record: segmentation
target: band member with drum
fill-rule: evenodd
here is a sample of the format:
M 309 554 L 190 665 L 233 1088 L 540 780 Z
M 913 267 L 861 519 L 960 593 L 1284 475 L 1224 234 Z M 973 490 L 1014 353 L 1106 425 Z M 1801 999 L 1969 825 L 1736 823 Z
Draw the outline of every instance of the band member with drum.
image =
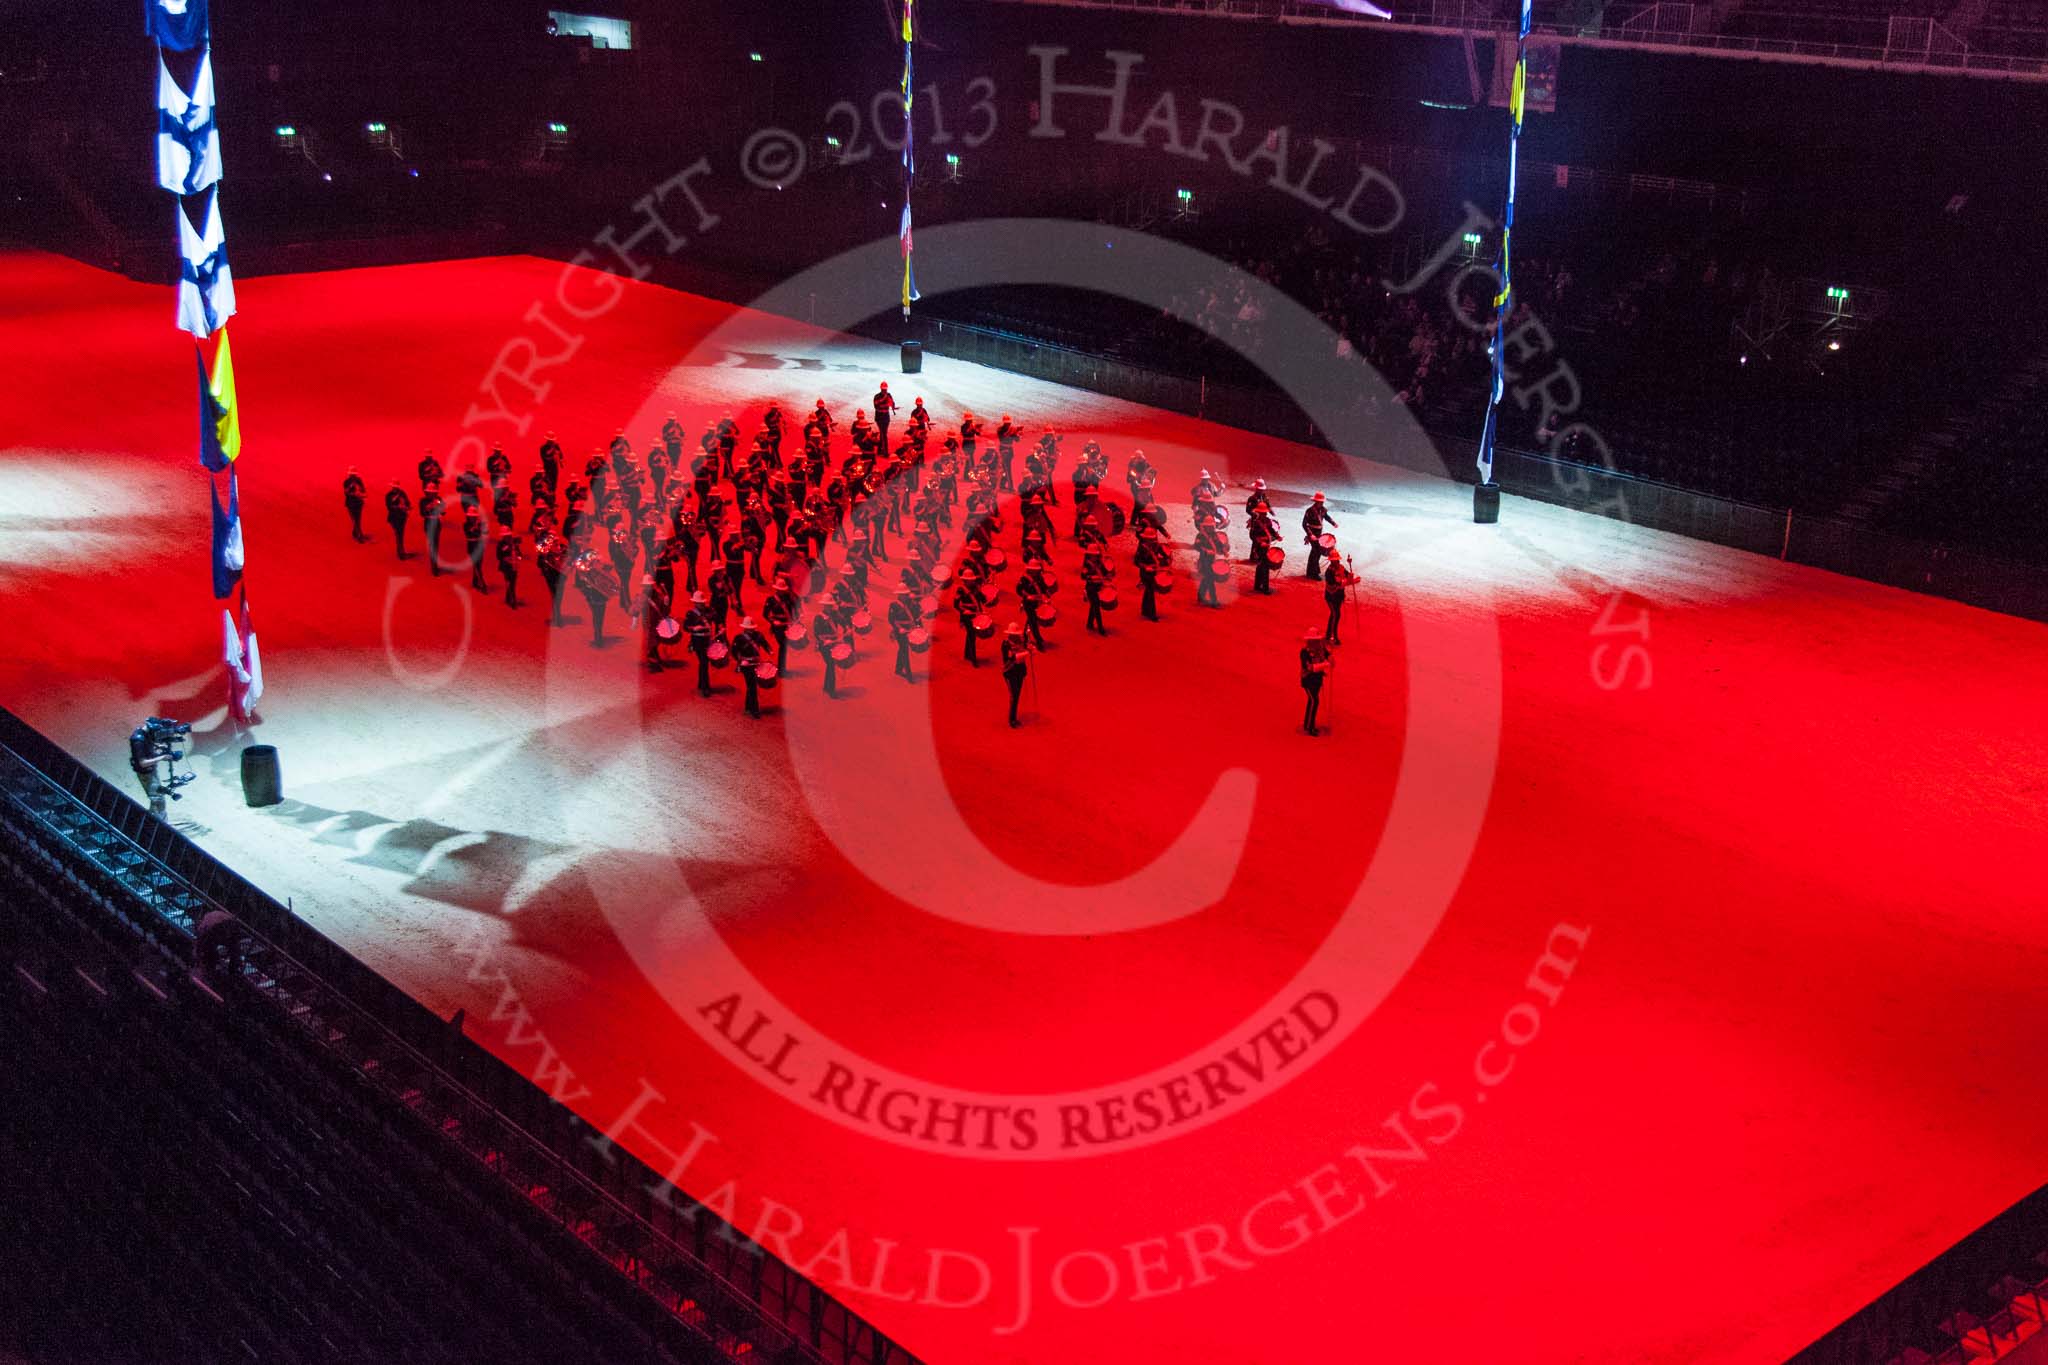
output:
M 1141 450 L 1134 452 L 1127 462 L 1126 479 L 1133 503 L 1133 521 L 1139 520 L 1138 513 L 1153 501 L 1157 472 Z
M 442 573 L 439 554 L 442 523 L 445 512 L 445 503 L 436 485 L 429 485 L 423 492 L 419 502 L 419 508 L 430 566 L 430 574 L 436 578 Z
M 491 588 L 484 575 L 484 559 L 486 539 L 486 529 L 484 521 L 478 510 L 471 508 L 466 512 L 463 528 L 466 551 L 472 571 L 471 579 L 473 590 L 486 593 Z
M 810 635 L 823 663 L 823 691 L 828 697 L 837 698 L 836 686 L 839 669 L 851 662 L 850 649 L 843 640 L 844 628 L 833 615 L 822 611 L 813 616 L 810 626 Z
M 781 446 L 784 429 L 784 416 L 778 404 L 771 399 L 763 415 L 763 440 L 772 465 L 778 468 L 782 465 Z
M 1312 500 L 1304 512 L 1301 523 L 1305 540 L 1309 547 L 1306 577 L 1312 580 L 1321 578 L 1320 568 L 1322 557 L 1327 553 L 1322 543 L 1326 525 L 1334 528 L 1338 524 L 1328 512 L 1325 503 L 1325 495 L 1319 491 L 1313 495 Z
M 511 609 L 521 605 L 516 592 L 516 585 L 522 553 L 521 538 L 517 532 L 507 531 L 498 538 L 495 549 L 497 564 L 505 582 L 504 604 Z
M 743 590 L 746 577 L 746 544 L 738 534 L 726 539 L 723 552 L 723 572 L 727 585 L 727 592 L 734 609 L 744 611 Z
M 982 430 L 982 424 L 971 411 L 964 411 L 959 427 L 959 442 L 965 466 L 971 469 L 975 463 L 977 442 Z
M 459 502 L 466 512 L 480 510 L 481 502 L 482 481 L 479 475 L 472 469 L 464 469 L 455 476 L 454 482 L 458 495 Z
M 1050 599 L 1054 591 L 1053 583 L 1048 566 L 1041 561 L 1019 576 L 1016 588 L 1030 637 L 1035 648 L 1042 651 L 1046 648 L 1043 632 L 1045 617 L 1052 614 Z
M 1276 554 L 1280 549 L 1280 530 L 1277 520 L 1268 506 L 1250 515 L 1248 529 L 1252 547 L 1252 558 L 1255 568 L 1255 583 L 1253 591 L 1263 595 L 1273 595 L 1270 579 L 1277 558 L 1284 557 L 1284 552 Z
M 1307 735 L 1317 736 L 1319 732 L 1316 724 L 1323 685 L 1334 664 L 1323 636 L 1311 629 L 1307 634 L 1299 652 L 1300 682 L 1306 698 L 1303 725 Z
M 392 479 L 385 498 L 387 521 L 393 530 L 397 559 L 402 562 L 408 559 L 404 544 L 405 532 L 412 508 L 412 500 L 402 487 L 400 480 Z
M 791 588 L 789 576 L 779 574 L 774 581 L 773 589 L 764 602 L 763 612 L 767 625 L 777 644 L 777 668 L 784 673 L 788 671 L 789 628 L 797 621 L 801 610 L 801 600 Z
M 1325 634 L 1328 643 L 1333 646 L 1341 644 L 1340 623 L 1347 587 L 1358 579 L 1342 556 L 1331 553 L 1324 580 L 1324 597 L 1328 613 Z
M 958 575 L 953 600 L 953 606 L 961 622 L 965 639 L 964 658 L 970 665 L 978 667 L 977 641 L 980 637 L 990 600 L 982 585 L 980 576 L 963 568 Z
M 914 589 L 908 586 L 899 588 L 887 611 L 888 625 L 896 645 L 895 673 L 909 682 L 916 682 L 911 662 L 911 632 L 922 626 Z
M 1245 505 L 1245 510 L 1248 520 L 1263 512 L 1270 513 L 1271 505 L 1266 490 L 1266 482 L 1262 479 L 1253 479 Z
M 1134 554 L 1134 564 L 1142 591 L 1141 616 L 1146 620 L 1156 622 L 1161 619 L 1157 611 L 1156 600 L 1159 579 L 1165 576 L 1169 562 L 1159 531 L 1153 527 L 1147 527 L 1140 535 L 1139 544 Z
M 699 590 L 692 593 L 690 600 L 692 604 L 682 623 L 690 648 L 697 658 L 697 689 L 702 697 L 711 697 L 709 649 L 717 631 L 717 623 L 711 610 L 709 593 Z
M 763 717 L 758 699 L 763 668 L 774 668 L 768 657 L 771 646 L 752 616 L 743 616 L 739 624 L 739 631 L 730 642 L 731 657 L 743 680 L 745 688 L 744 711 L 756 719 Z
M 431 486 L 438 486 L 444 476 L 444 469 L 430 448 L 425 453 L 416 466 L 419 479 L 423 492 Z
M 1087 629 L 1103 636 L 1108 634 L 1103 618 L 1105 592 L 1114 593 L 1109 585 L 1114 576 L 1114 569 L 1106 557 L 1106 547 L 1092 544 L 1084 554 L 1081 571 L 1088 602 Z
M 366 501 L 366 484 L 354 466 L 349 466 L 346 472 L 343 484 L 344 505 L 352 525 L 352 539 L 357 543 L 363 543 L 371 539 L 362 530 L 361 518 Z
M 1013 622 L 1007 626 L 1002 644 L 1002 670 L 1009 694 L 1009 726 L 1016 729 L 1020 724 L 1018 711 L 1022 690 L 1030 668 L 1029 658 L 1031 647 L 1025 638 L 1024 628 L 1020 624 Z
M 1221 607 L 1217 591 L 1223 575 L 1218 568 L 1219 561 L 1228 561 L 1229 549 L 1227 534 L 1218 520 L 1209 519 L 1201 522 L 1197 530 L 1196 543 L 1198 558 L 1198 602 L 1211 607 Z
M 660 631 L 661 624 L 670 618 L 672 603 L 671 587 L 665 586 L 652 574 L 645 574 L 641 581 L 641 620 L 643 631 L 645 665 L 649 672 L 658 673 L 664 671 L 665 664 L 660 652 L 663 641 Z

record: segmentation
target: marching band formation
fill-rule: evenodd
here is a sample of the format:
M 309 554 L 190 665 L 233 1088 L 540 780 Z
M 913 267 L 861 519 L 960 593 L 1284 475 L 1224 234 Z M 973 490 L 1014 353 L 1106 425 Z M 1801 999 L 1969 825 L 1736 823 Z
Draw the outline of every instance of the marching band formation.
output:
M 801 447 L 785 451 L 785 413 L 771 400 L 744 455 L 738 424 L 729 414 L 702 435 L 685 465 L 685 430 L 672 412 L 642 458 L 621 431 L 563 483 L 563 447 L 550 431 L 526 487 L 529 512 L 522 536 L 511 459 L 494 447 L 482 469 L 456 472 L 454 510 L 442 496 L 445 471 L 430 450 L 418 463 L 418 502 L 396 478 L 383 497 L 399 560 L 408 560 L 407 530 L 416 511 L 431 573 L 467 571 L 476 592 L 492 592 L 485 559 L 495 560 L 508 607 L 522 605 L 517 588 L 529 538 L 554 626 L 565 626 L 561 602 L 572 587 L 589 607 L 593 644 L 603 645 L 605 615 L 613 602 L 639 626 L 647 669 L 662 673 L 677 649 L 692 656 L 699 695 L 713 696 L 713 669 L 736 670 L 748 716 L 761 717 L 761 697 L 791 672 L 791 651 L 815 650 L 829 697 L 879 624 L 892 646 L 895 676 L 915 683 L 914 657 L 929 651 L 944 610 L 957 616 L 966 662 L 980 665 L 979 646 L 997 637 L 995 613 L 1009 577 L 1019 610 L 1003 629 L 998 654 L 1013 728 L 1034 655 L 1059 617 L 1054 525 L 1062 436 L 1049 430 L 1017 461 L 1025 430 L 1005 413 L 991 435 L 972 411 L 938 441 L 922 398 L 915 398 L 892 446 L 897 404 L 885 382 L 843 432 L 849 450 L 834 468 L 831 450 L 841 428 L 822 398 L 802 422 Z M 1103 495 L 1112 460 L 1094 440 L 1083 445 L 1070 473 L 1073 541 L 1089 631 L 1107 636 L 1105 616 L 1119 605 L 1112 543 L 1128 533 L 1142 619 L 1159 621 L 1159 598 L 1176 583 L 1166 512 L 1156 498 L 1158 471 L 1139 450 L 1122 470 L 1130 508 Z M 1301 517 L 1308 578 L 1322 580 L 1328 617 L 1299 650 L 1305 733 L 1315 736 L 1322 687 L 1333 666 L 1344 602 L 1357 576 L 1335 548 L 1335 519 L 1318 491 Z M 1197 604 L 1217 608 L 1232 553 L 1224 482 L 1205 471 L 1190 491 Z M 1262 480 L 1253 481 L 1243 506 L 1256 594 L 1270 595 L 1284 537 Z M 342 487 L 355 541 L 362 544 L 366 483 L 351 466 Z M 1016 511 L 1015 561 L 998 540 L 1006 529 L 1005 494 Z M 462 553 L 443 555 L 444 523 L 459 516 Z M 950 558 L 943 546 L 957 519 L 962 539 Z

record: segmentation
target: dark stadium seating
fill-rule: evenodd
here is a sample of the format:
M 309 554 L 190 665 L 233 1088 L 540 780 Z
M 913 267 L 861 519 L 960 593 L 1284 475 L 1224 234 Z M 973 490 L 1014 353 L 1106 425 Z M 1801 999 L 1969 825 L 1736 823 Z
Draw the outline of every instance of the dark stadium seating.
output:
M 549 1120 L 569 1134 L 574 1122 L 523 1081 L 444 1029 L 443 1054 L 526 1109 L 518 1122 L 433 1066 L 242 923 L 234 934 L 239 963 L 205 930 L 213 961 L 194 970 L 194 913 L 221 911 L 189 882 L 94 812 L 105 812 L 168 846 L 181 841 L 0 712 L 9 739 L 0 759 L 0 1039 L 8 1121 L 0 1126 L 0 1177 L 15 1230 L 0 1239 L 0 1359 L 116 1365 L 146 1361 L 728 1362 L 737 1360 L 884 1365 L 911 1359 L 684 1198 L 664 1230 L 635 1216 L 534 1141 Z M 724 1242 L 724 1280 L 679 1253 L 677 1235 Z M 645 1198 L 658 1182 L 638 1162 L 621 1162 L 619 1188 Z M 81 785 L 82 800 L 22 759 L 23 745 Z M 750 1303 L 730 1286 L 744 1279 L 760 1298 Z

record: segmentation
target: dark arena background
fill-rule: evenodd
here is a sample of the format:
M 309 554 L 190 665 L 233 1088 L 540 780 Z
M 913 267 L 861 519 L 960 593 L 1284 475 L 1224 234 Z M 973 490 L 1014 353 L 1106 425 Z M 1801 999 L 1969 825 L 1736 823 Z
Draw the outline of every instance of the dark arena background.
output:
M 0 8 L 0 620 L 1 1362 L 1779 1362 L 2048 1361 L 2048 572 L 2045 0 L 1238 0 L 590 0 L 589 12 L 506 1 L 11 0 Z

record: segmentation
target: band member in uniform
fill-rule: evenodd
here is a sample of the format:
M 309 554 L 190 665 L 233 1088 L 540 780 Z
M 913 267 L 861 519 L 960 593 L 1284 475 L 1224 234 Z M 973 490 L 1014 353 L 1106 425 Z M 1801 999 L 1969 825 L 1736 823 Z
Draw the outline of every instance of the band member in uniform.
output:
M 871 402 L 878 443 L 883 450 L 889 449 L 888 435 L 897 401 L 890 395 L 887 381 L 882 381 Z
M 536 561 L 547 588 L 550 608 L 550 625 L 556 627 L 566 624 L 561 615 L 562 599 L 567 586 L 566 578 L 569 549 L 567 541 L 557 534 L 548 534 L 536 541 Z
M 445 504 L 436 485 L 429 485 L 423 492 L 419 504 L 419 508 L 431 576 L 439 577 L 441 570 L 439 551 L 442 523 L 445 512 Z
M 1331 646 L 1341 644 L 1340 625 L 1347 587 L 1357 579 L 1342 556 L 1331 553 L 1324 579 L 1324 595 L 1328 615 L 1324 635 Z
M 616 573 L 600 554 L 592 550 L 583 553 L 576 561 L 577 586 L 590 609 L 592 616 L 592 642 L 594 647 L 601 647 L 604 642 L 603 624 L 606 608 L 619 593 Z
M 549 431 L 539 449 L 539 457 L 541 464 L 541 472 L 550 491 L 554 491 L 559 485 L 560 464 L 563 452 L 554 432 Z
M 977 441 L 983 426 L 970 410 L 963 414 L 959 427 L 959 440 L 963 459 L 968 467 L 972 467 L 975 461 Z
M 777 666 L 779 671 L 788 673 L 789 627 L 798 620 L 801 609 L 801 600 L 790 586 L 791 580 L 786 574 L 777 574 L 773 590 L 764 602 L 763 612 L 769 629 L 777 644 Z
M 692 593 L 690 608 L 681 622 L 692 652 L 697 658 L 697 686 L 700 696 L 709 697 L 712 693 L 710 677 L 709 648 L 717 632 L 718 624 L 712 612 L 709 593 L 699 590 Z
M 385 497 L 387 520 L 393 531 L 397 557 L 402 562 L 409 558 L 405 548 L 405 532 L 412 508 L 412 501 L 398 479 L 393 479 Z
M 1022 427 L 1014 423 L 1010 414 L 1004 413 L 1001 418 L 996 432 L 1000 458 L 1000 487 L 1006 491 L 1015 488 L 1014 465 L 1017 444 L 1023 433 Z
M 833 652 L 842 639 L 843 628 L 835 617 L 829 613 L 821 611 L 814 616 L 810 628 L 811 637 L 823 663 L 823 690 L 828 697 L 836 698 L 838 663 Z
M 423 491 L 430 486 L 437 486 L 444 478 L 444 470 L 430 448 L 424 454 L 417 466 L 418 477 Z
M 1009 726 L 1016 729 L 1020 724 L 1018 712 L 1022 690 L 1029 672 L 1029 656 L 1031 647 L 1026 640 L 1023 627 L 1014 621 L 1006 629 L 1002 645 L 1002 670 L 1009 694 Z
M 504 601 L 506 606 L 515 608 L 521 605 L 516 593 L 516 583 L 519 563 L 522 557 L 521 538 L 516 532 L 508 531 L 499 537 L 496 546 L 497 563 L 506 585 Z
M 650 573 L 642 576 L 640 585 L 641 595 L 640 614 L 643 633 L 644 661 L 648 672 L 658 673 L 664 671 L 665 664 L 660 652 L 661 642 L 657 627 L 670 613 L 672 601 L 671 589 L 666 587 Z
M 509 480 L 511 471 L 511 462 L 499 446 L 495 445 L 487 459 L 486 468 L 492 488 L 503 487 Z
M 1251 540 L 1255 577 L 1254 592 L 1264 595 L 1273 595 L 1270 578 L 1273 566 L 1270 552 L 1279 542 L 1281 533 L 1276 519 L 1269 507 L 1264 506 L 1249 515 L 1248 530 Z
M 978 667 L 977 634 L 974 628 L 974 619 L 979 615 L 985 614 L 990 602 L 979 575 L 964 566 L 956 576 L 953 606 L 962 624 L 965 641 L 964 657 L 969 664 Z
M 371 539 L 363 531 L 361 521 L 363 510 L 366 503 L 366 484 L 353 465 L 346 470 L 343 486 L 344 505 L 352 524 L 352 538 L 357 543 L 363 543 Z
M 493 502 L 494 519 L 501 529 L 510 530 L 514 528 L 516 516 L 516 493 L 509 485 L 501 483 L 496 486 Z
M 741 536 L 736 534 L 725 542 L 723 552 L 723 572 L 727 582 L 728 595 L 735 609 L 744 611 L 743 591 L 746 578 L 746 545 Z
M 1321 578 L 1320 565 L 1324 554 L 1320 539 L 1323 534 L 1325 525 L 1335 528 L 1338 524 L 1327 511 L 1325 495 L 1320 491 L 1315 494 L 1304 512 L 1301 523 L 1309 549 L 1306 573 L 1306 577 L 1312 580 Z
M 1166 571 L 1169 560 L 1157 528 L 1147 527 L 1140 535 L 1139 544 L 1134 554 L 1134 564 L 1142 591 L 1141 612 L 1143 619 L 1156 622 L 1160 620 L 1156 604 L 1156 575 Z
M 619 584 L 619 600 L 622 611 L 630 612 L 633 606 L 629 587 L 636 558 L 636 548 L 629 519 L 622 513 L 614 512 L 608 521 L 605 539 L 607 551 L 615 577 Z
M 743 616 L 739 624 L 739 631 L 730 641 L 731 658 L 744 683 L 745 691 L 744 712 L 757 719 L 762 717 L 759 701 L 759 668 L 768 661 L 769 643 L 752 616 Z
M 487 531 L 484 520 L 478 511 L 472 508 L 465 513 L 463 532 L 467 555 L 472 571 L 472 588 L 480 592 L 487 592 L 491 588 L 484 575 L 484 558 Z
M 1049 604 L 1053 592 L 1052 581 L 1048 566 L 1042 561 L 1033 565 L 1020 575 L 1016 585 L 1020 605 L 1024 613 L 1026 626 L 1034 647 L 1042 651 L 1046 646 L 1038 609 Z
M 661 428 L 661 446 L 668 466 L 674 466 L 680 462 L 685 431 L 675 412 L 669 411 Z
M 930 419 L 921 396 L 915 396 L 911 413 L 911 421 L 914 426 L 929 428 Z
M 1267 494 L 1265 481 L 1261 478 L 1253 480 L 1245 504 L 1245 510 L 1248 520 L 1261 513 L 1271 511 L 1271 505 Z
M 1217 566 L 1220 561 L 1227 561 L 1229 555 L 1228 536 L 1217 518 L 1199 518 L 1195 544 L 1198 554 L 1198 602 L 1211 607 L 1221 607 L 1217 590 L 1223 576 Z
M 1327 645 L 1319 632 L 1309 631 L 1299 652 L 1300 682 L 1306 698 L 1303 725 L 1307 735 L 1314 736 L 1320 734 L 1316 724 L 1322 688 L 1333 664 Z
M 916 681 L 912 667 L 910 633 L 922 625 L 914 589 L 906 585 L 899 588 L 887 611 L 888 624 L 896 646 L 895 673 L 911 683 Z
M 1102 591 L 1114 577 L 1114 568 L 1107 560 L 1105 547 L 1098 544 L 1089 546 L 1084 555 L 1081 572 L 1089 606 L 1086 627 L 1089 631 L 1106 636 L 1107 632 L 1103 617 Z

